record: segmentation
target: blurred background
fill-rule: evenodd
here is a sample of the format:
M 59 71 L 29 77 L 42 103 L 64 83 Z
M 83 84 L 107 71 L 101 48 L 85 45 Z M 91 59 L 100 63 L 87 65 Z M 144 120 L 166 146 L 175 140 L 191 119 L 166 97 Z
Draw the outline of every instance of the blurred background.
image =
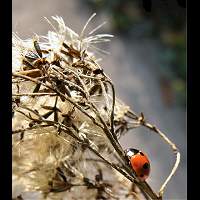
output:
M 116 90 L 117 96 L 132 108 L 136 112 L 143 112 L 147 120 L 161 129 L 178 147 L 181 153 L 181 163 L 177 172 L 170 182 L 164 195 L 164 199 L 174 200 L 177 199 L 187 199 L 186 183 L 187 181 L 187 165 L 186 119 L 186 9 L 180 6 L 176 0 L 152 0 L 151 11 L 147 12 L 144 8 L 142 0 L 56 0 L 13 0 L 12 15 L 13 20 L 12 24 L 13 32 L 17 32 L 22 39 L 32 38 L 34 33 L 45 35 L 51 28 L 48 23 L 44 20 L 44 16 L 48 18 L 57 15 L 62 16 L 67 26 L 71 27 L 75 32 L 80 33 L 87 19 L 96 11 L 97 15 L 89 25 L 88 32 L 104 21 L 108 22 L 98 33 L 109 33 L 115 36 L 109 44 L 99 46 L 111 53 L 108 55 L 96 55 L 102 58 L 101 65 L 114 82 Z M 157 191 L 170 171 L 174 163 L 174 157 L 170 148 L 155 134 L 151 133 L 147 129 L 142 128 L 131 131 L 120 140 L 124 148 L 131 147 L 137 148 L 147 153 L 151 161 L 151 175 L 147 182 L 152 186 Z

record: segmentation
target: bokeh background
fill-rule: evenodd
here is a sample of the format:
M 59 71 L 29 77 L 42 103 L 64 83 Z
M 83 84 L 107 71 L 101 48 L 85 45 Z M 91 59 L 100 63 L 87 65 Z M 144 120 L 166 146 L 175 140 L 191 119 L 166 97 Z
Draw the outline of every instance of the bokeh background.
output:
M 62 16 L 67 25 L 77 32 L 80 33 L 83 26 L 89 17 L 96 11 L 97 15 L 87 29 L 90 30 L 106 20 L 107 24 L 98 32 L 114 34 L 112 42 L 101 47 L 110 52 L 110 55 L 96 55 L 103 58 L 101 64 L 105 71 L 112 79 L 115 85 L 117 95 L 136 112 L 143 112 L 149 122 L 154 124 L 167 134 L 170 139 L 177 144 L 181 153 L 181 163 L 177 172 L 170 182 L 164 195 L 164 199 L 172 200 L 179 199 L 187 199 L 186 182 L 187 184 L 186 162 L 187 158 L 186 123 L 186 10 L 182 7 L 174 0 L 152 0 L 151 12 L 147 12 L 144 8 L 141 0 L 56 0 L 13 0 L 12 9 L 12 24 L 13 32 L 17 32 L 22 39 L 33 37 L 34 33 L 45 35 L 52 28 L 44 21 L 44 16 L 50 19 L 52 15 L 57 15 Z M 132 130 L 120 140 L 124 148 L 131 147 L 140 149 L 147 153 L 151 161 L 152 172 L 148 182 L 157 191 L 170 171 L 174 163 L 174 157 L 170 148 L 158 136 L 143 128 Z

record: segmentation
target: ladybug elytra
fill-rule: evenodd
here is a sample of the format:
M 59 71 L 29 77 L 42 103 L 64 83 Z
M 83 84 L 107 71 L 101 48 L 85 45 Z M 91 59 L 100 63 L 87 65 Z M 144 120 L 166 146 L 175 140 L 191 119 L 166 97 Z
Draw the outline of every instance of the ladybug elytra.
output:
M 132 167 L 135 172 L 137 177 L 142 181 L 144 181 L 148 178 L 150 171 L 150 163 L 148 157 L 143 152 L 136 149 L 130 148 L 126 150 L 125 149 L 125 153 L 128 158 L 130 162 L 131 167 Z

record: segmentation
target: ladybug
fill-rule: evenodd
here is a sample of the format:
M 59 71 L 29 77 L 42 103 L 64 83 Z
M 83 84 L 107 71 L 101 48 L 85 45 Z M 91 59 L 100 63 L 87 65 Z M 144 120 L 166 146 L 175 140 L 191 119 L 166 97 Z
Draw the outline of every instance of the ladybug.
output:
M 131 166 L 136 173 L 136 175 L 141 181 L 145 181 L 148 177 L 150 172 L 150 163 L 147 156 L 141 151 L 137 150 L 138 149 L 128 148 L 130 149 L 126 149 L 125 152 L 126 156 L 127 156 Z

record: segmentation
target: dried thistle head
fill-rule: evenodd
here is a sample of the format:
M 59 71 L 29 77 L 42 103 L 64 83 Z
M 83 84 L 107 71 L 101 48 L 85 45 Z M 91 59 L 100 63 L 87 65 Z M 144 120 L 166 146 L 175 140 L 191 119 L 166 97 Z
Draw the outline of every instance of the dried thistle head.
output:
M 157 196 L 147 186 L 145 182 L 141 183 L 129 165 L 128 160 L 119 142 L 119 138 L 129 130 L 145 123 L 143 118 L 134 114 L 129 107 L 116 98 L 113 83 L 98 63 L 93 50 L 103 51 L 93 45 L 102 42 L 109 42 L 112 35 L 106 34 L 93 34 L 101 25 L 84 35 L 88 24 L 95 15 L 92 15 L 79 35 L 66 26 L 62 18 L 57 16 L 51 18 L 57 22 L 58 28 L 48 21 L 54 29 L 45 36 L 36 36 L 32 39 L 22 40 L 14 33 L 13 38 L 13 76 L 12 80 L 13 96 L 13 198 L 35 199 L 139 199 L 141 187 L 151 197 Z

